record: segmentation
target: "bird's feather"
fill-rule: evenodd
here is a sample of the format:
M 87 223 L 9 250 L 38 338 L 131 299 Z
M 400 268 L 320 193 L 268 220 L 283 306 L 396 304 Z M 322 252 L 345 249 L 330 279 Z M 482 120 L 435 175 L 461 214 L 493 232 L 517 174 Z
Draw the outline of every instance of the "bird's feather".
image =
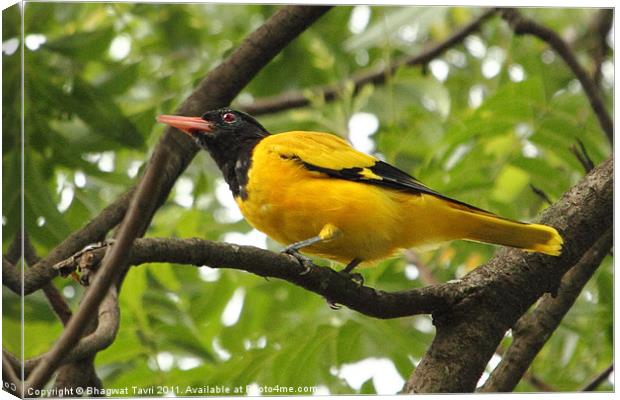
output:
M 431 189 L 409 174 L 393 166 L 374 157 L 356 150 L 346 141 L 337 136 L 321 132 L 299 131 L 292 131 L 268 137 L 271 151 L 278 153 L 280 157 L 298 162 L 308 170 L 322 173 L 332 177 L 380 186 L 413 194 L 428 194 L 450 201 L 455 208 L 465 209 L 495 216 L 495 214 L 443 195 Z

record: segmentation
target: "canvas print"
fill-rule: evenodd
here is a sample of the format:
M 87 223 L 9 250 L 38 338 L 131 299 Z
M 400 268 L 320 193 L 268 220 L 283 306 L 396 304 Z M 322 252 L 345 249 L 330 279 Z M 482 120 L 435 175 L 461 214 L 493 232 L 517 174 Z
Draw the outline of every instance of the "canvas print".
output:
M 25 2 L 2 10 L 2 160 L 2 351 L 3 390 L 14 397 L 123 397 L 296 396 L 613 391 L 613 170 L 614 8 L 515 8 L 505 7 L 186 3 Z

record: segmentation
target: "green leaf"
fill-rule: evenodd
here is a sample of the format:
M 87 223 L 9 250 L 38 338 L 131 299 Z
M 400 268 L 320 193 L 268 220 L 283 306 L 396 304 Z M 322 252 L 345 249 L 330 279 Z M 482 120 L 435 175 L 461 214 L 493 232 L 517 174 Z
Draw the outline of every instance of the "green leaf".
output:
M 97 87 L 100 91 L 105 93 L 110 96 L 124 94 L 130 86 L 131 87 L 139 78 L 140 63 L 132 63 L 130 64 L 116 64 L 111 66 L 104 79 L 97 83 Z
M 99 58 L 106 52 L 114 36 L 114 31 L 112 27 L 107 27 L 87 32 L 77 32 L 73 34 L 55 38 L 44 44 L 42 47 L 48 50 L 59 53 L 72 59 L 87 61 Z
M 391 35 L 395 34 L 405 23 L 418 26 L 420 34 L 424 34 L 433 23 L 441 19 L 445 15 L 447 8 L 443 7 L 395 7 L 386 12 L 384 16 L 380 16 L 372 23 L 359 35 L 353 36 L 344 43 L 345 49 L 349 51 L 364 49 L 375 46 L 385 45 Z M 373 7 L 374 11 L 382 9 Z
M 119 107 L 102 91 L 82 80 L 75 80 L 71 98 L 76 100 L 70 101 L 73 110 L 85 123 L 91 127 L 94 134 L 105 136 L 113 139 L 129 147 L 138 148 L 144 146 L 144 138 L 129 119 L 125 117 Z
M 27 231 L 36 241 L 49 245 L 54 245 L 64 240 L 71 231 L 62 214 L 58 211 L 57 206 L 49 189 L 45 179 L 41 176 L 41 172 L 44 171 L 43 164 L 32 155 L 26 155 L 24 162 L 24 203 L 25 207 L 24 216 Z M 41 227 L 39 222 L 41 217 L 46 221 Z

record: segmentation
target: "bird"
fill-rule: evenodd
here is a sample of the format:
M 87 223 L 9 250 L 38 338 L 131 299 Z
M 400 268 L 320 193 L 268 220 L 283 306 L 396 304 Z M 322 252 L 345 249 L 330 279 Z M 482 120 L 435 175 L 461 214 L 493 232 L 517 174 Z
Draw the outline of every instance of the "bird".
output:
M 375 157 L 356 150 L 347 141 L 331 133 L 298 130 L 272 134 L 250 115 L 229 107 L 208 111 L 199 117 L 160 114 L 156 119 L 190 136 L 200 148 L 208 152 L 219 168 L 243 215 L 250 225 L 285 246 L 283 251 L 294 256 L 304 265 L 310 260 L 305 254 L 322 257 L 346 265 L 340 272 L 349 273 L 358 266 L 371 266 L 380 260 L 392 257 L 404 249 L 426 248 L 454 240 L 464 240 L 508 246 L 552 256 L 561 255 L 563 239 L 555 228 L 546 225 L 514 221 L 444 195 L 428 187 L 409 174 Z

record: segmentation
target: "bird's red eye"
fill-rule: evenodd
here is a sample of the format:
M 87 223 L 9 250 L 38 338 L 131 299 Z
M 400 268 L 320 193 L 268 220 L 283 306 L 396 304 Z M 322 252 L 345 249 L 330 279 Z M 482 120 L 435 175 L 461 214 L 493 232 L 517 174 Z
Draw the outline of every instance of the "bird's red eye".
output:
M 222 120 L 227 123 L 230 124 L 235 122 L 237 118 L 236 118 L 235 114 L 231 113 L 232 112 L 227 112 L 222 115 Z

